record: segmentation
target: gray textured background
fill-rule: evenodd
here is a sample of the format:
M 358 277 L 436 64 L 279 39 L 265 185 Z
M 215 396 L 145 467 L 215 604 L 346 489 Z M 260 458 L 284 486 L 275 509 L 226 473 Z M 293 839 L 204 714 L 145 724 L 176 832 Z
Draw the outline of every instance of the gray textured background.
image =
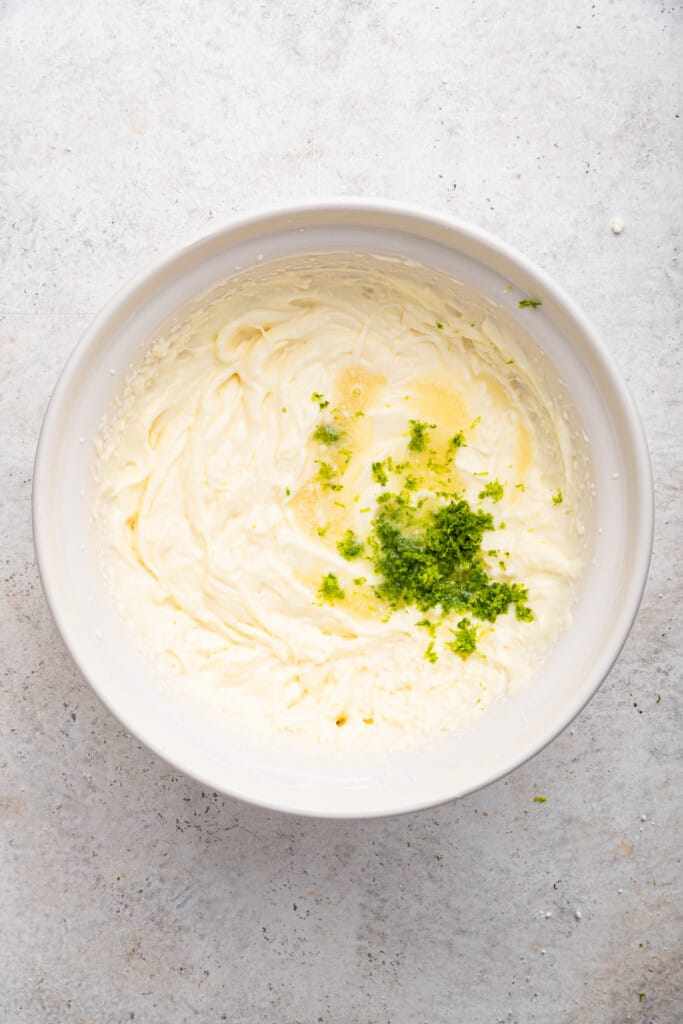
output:
M 681 244 L 682 6 L 646 0 L 555 2 L 350 2 L 237 3 L 142 0 L 0 1 L 0 255 L 1 670 L 0 1020 L 9 1024 L 220 1021 L 236 1024 L 494 1024 L 615 1024 L 680 1021 L 680 846 L 676 841 L 676 794 L 680 799 L 681 539 Z M 52 625 L 36 578 L 29 521 L 32 460 L 41 417 L 61 366 L 85 325 L 118 285 L 157 255 L 194 238 L 235 212 L 283 199 L 334 193 L 383 194 L 448 210 L 500 234 L 558 277 L 599 327 L 636 396 L 652 449 L 658 512 L 652 570 L 641 613 L 618 665 L 573 728 L 514 776 L 466 800 L 404 818 L 362 823 L 306 821 L 263 812 L 203 791 L 141 748 L 105 711 L 76 672 Z M 609 231 L 615 214 L 626 221 L 621 237 Z

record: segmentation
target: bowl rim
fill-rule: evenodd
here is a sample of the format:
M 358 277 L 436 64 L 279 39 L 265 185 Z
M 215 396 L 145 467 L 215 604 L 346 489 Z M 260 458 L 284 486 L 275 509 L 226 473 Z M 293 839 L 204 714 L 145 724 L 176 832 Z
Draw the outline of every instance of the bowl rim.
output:
M 48 608 L 75 667 L 107 709 L 137 739 L 172 768 L 187 775 L 199 783 L 233 798 L 273 811 L 326 819 L 359 819 L 392 816 L 422 810 L 474 793 L 511 773 L 537 755 L 573 721 L 601 686 L 621 653 L 636 618 L 648 578 L 654 531 L 654 496 L 652 470 L 646 438 L 637 407 L 609 349 L 573 299 L 545 271 L 511 245 L 486 230 L 448 213 L 415 204 L 375 197 L 329 196 L 264 206 L 222 221 L 206 234 L 157 258 L 125 282 L 99 310 L 71 351 L 52 391 L 39 433 L 34 462 L 31 499 L 33 538 L 39 577 Z M 618 622 L 580 694 L 548 728 L 525 747 L 523 756 L 515 757 L 470 788 L 445 797 L 440 793 L 432 799 L 396 799 L 381 810 L 312 809 L 291 799 L 287 805 L 277 800 L 270 802 L 224 782 L 175 756 L 145 735 L 145 730 L 114 707 L 105 687 L 82 666 L 77 638 L 72 634 L 59 608 L 49 553 L 46 516 L 49 512 L 44 496 L 50 448 L 67 388 L 89 349 L 109 319 L 138 292 L 184 258 L 229 233 L 257 227 L 272 220 L 319 213 L 332 216 L 352 213 L 413 219 L 429 227 L 453 232 L 513 263 L 542 289 L 544 296 L 550 296 L 587 343 L 606 376 L 629 431 L 621 443 L 632 455 L 638 495 L 638 528 L 636 532 L 636 550 L 631 552 L 634 568 L 626 593 L 621 597 Z

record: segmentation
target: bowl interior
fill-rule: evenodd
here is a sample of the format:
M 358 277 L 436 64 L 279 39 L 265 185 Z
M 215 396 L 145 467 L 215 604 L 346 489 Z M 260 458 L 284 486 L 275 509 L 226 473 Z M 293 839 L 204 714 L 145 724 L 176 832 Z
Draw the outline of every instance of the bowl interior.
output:
M 141 740 L 175 765 L 212 788 L 277 809 L 330 816 L 366 816 L 410 810 L 467 793 L 515 768 L 556 735 L 592 695 L 620 650 L 638 606 L 647 569 L 651 542 L 652 506 L 649 464 L 640 426 L 627 393 L 610 360 L 580 314 L 553 283 L 520 256 L 474 230 L 415 211 L 370 204 L 324 204 L 262 215 L 234 224 L 184 250 L 134 282 L 114 299 L 85 334 L 62 375 L 45 420 L 38 453 L 34 486 L 34 531 L 42 580 L 54 617 L 81 671 L 108 706 Z M 229 732 L 200 705 L 164 692 L 143 666 L 103 584 L 97 564 L 91 509 L 93 443 L 105 408 L 133 364 L 164 322 L 202 293 L 244 268 L 297 254 L 342 250 L 404 257 L 438 269 L 492 300 L 523 324 L 568 389 L 584 431 L 596 487 L 592 544 L 571 628 L 560 637 L 544 665 L 524 691 L 501 704 L 471 731 L 444 737 L 426 750 L 360 756 L 306 752 L 287 744 L 269 746 Z M 530 295 L 543 301 L 537 310 L 519 310 L 519 299 Z

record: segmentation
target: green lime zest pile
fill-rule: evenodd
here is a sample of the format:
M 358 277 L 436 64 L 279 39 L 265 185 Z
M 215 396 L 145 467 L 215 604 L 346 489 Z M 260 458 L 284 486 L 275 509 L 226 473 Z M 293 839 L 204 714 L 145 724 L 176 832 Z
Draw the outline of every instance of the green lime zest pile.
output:
M 518 619 L 529 621 L 534 616 L 527 604 L 528 591 L 522 584 L 495 581 L 488 575 L 481 548 L 483 532 L 494 528 L 493 518 L 489 513 L 473 510 L 465 498 L 457 497 L 439 508 L 427 510 L 399 495 L 390 495 L 375 518 L 368 542 L 373 552 L 373 567 L 380 581 L 375 587 L 375 594 L 393 610 L 412 606 L 423 612 L 439 607 L 444 615 L 454 611 L 471 614 L 482 621 L 493 622 L 513 605 Z
M 455 640 L 446 643 L 446 646 L 454 653 L 464 660 L 477 649 L 477 631 L 475 625 L 474 627 L 469 618 L 465 617 L 458 622 L 456 630 L 451 630 Z
M 388 478 L 387 473 L 381 462 L 377 461 L 372 463 L 372 473 L 374 480 L 382 486 L 386 486 L 388 483 Z
M 447 483 L 458 449 L 466 445 L 465 434 L 460 430 L 449 440 L 441 454 L 431 447 L 435 424 L 410 419 L 406 457 L 395 461 L 391 456 L 371 463 L 371 476 L 380 489 L 375 496 L 374 515 L 364 537 L 349 528 L 336 543 L 337 552 L 347 561 L 363 560 L 375 576 L 369 583 L 366 575 L 353 578 L 354 587 L 370 587 L 374 595 L 387 609 L 387 619 L 395 612 L 411 608 L 425 616 L 415 624 L 428 630 L 430 640 L 423 657 L 432 664 L 439 658 L 435 642 L 438 627 L 456 615 L 451 641 L 441 641 L 442 648 L 465 660 L 476 651 L 480 628 L 477 623 L 492 623 L 513 609 L 517 620 L 530 622 L 535 617 L 528 603 L 528 591 L 522 582 L 495 579 L 490 573 L 489 557 L 496 557 L 499 569 L 506 571 L 498 549 L 481 550 L 485 532 L 504 528 L 505 523 L 495 523 L 491 512 L 473 506 Z M 325 461 L 318 460 L 317 479 L 323 489 L 342 490 L 339 477 L 344 474 L 353 453 L 337 445 L 345 432 L 335 422 L 318 424 L 311 438 L 328 449 Z M 337 576 L 331 572 L 323 576 L 318 593 L 323 602 L 334 603 L 345 600 L 345 592 Z M 479 501 L 490 499 L 495 505 L 504 498 L 504 485 L 496 480 L 487 483 L 478 495 Z M 323 395 L 314 394 L 313 399 L 325 409 Z M 440 480 L 428 485 L 431 474 Z M 369 506 L 358 511 L 371 512 Z
M 428 431 L 436 428 L 436 424 L 428 424 L 422 421 L 412 419 L 409 421 L 410 429 L 410 439 L 408 447 L 411 451 L 421 452 L 425 450 L 429 439 Z
M 328 573 L 323 578 L 318 592 L 320 597 L 325 601 L 329 603 L 343 600 L 345 596 L 345 592 L 342 588 L 336 575 L 332 573 Z
M 337 444 L 343 436 L 343 431 L 334 425 L 326 424 L 320 424 L 313 433 L 313 439 L 324 445 L 329 446 Z
M 323 489 L 338 491 L 342 489 L 342 485 L 335 481 L 337 471 L 334 466 L 327 462 L 319 462 L 318 474 L 317 478 Z
M 352 530 L 347 530 L 343 540 L 337 543 L 337 548 L 340 554 L 347 560 L 352 560 L 359 557 L 364 552 L 364 545 L 362 540 L 360 540 Z
M 504 486 L 497 480 L 485 484 L 487 485 L 484 488 L 478 495 L 479 499 L 491 498 L 494 503 L 500 502 L 504 495 Z

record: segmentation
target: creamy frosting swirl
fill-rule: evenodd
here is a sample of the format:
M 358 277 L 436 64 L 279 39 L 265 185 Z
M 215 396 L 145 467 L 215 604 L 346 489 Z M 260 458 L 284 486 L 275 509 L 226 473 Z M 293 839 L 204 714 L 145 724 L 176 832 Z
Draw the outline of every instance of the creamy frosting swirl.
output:
M 164 678 L 218 708 L 242 728 L 275 728 L 324 745 L 381 747 L 417 743 L 471 720 L 528 680 L 568 621 L 582 561 L 581 495 L 587 473 L 577 456 L 564 401 L 494 308 L 424 271 L 381 259 L 328 256 L 261 273 L 215 293 L 153 345 L 107 414 L 98 441 L 96 516 L 102 547 L 102 567 L 139 646 Z M 476 653 L 463 661 L 435 638 L 436 661 L 425 657 L 429 641 L 415 608 L 390 612 L 374 592 L 371 560 L 346 561 L 336 547 L 347 531 L 367 535 L 382 488 L 371 472 L 374 461 L 405 458 L 409 420 L 428 421 L 435 448 L 461 430 L 466 440 L 454 458 L 448 485 L 493 515 L 496 528 L 484 536 L 491 578 L 524 581 L 535 620 L 520 622 L 512 611 L 480 629 Z M 320 467 L 327 455 L 313 435 L 332 416 L 344 435 L 345 462 L 333 488 L 321 486 Z M 327 604 L 319 595 L 320 580 L 332 572 L 344 590 L 345 600 Z M 500 501 L 479 497 L 488 481 L 502 483 Z

